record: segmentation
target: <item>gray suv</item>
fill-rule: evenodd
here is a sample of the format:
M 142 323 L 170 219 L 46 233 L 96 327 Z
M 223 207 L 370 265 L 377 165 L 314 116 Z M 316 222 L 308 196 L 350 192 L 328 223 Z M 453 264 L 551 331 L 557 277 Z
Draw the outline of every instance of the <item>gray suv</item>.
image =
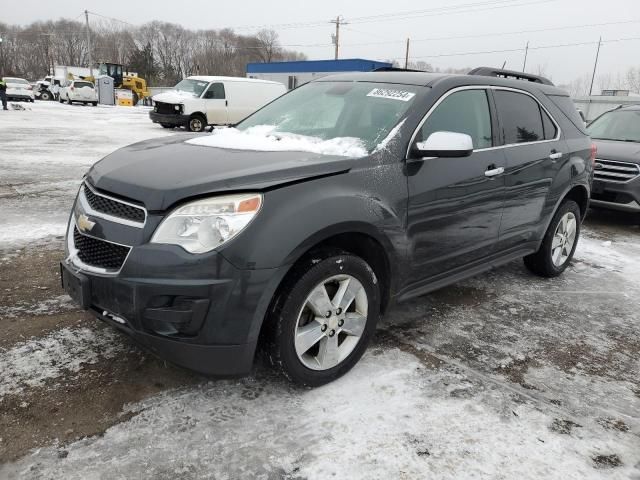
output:
M 258 345 L 275 367 L 291 379 L 305 385 L 321 385 L 347 372 L 364 353 L 380 317 L 392 302 L 407 300 L 522 257 L 530 271 L 548 277 L 562 274 L 574 254 L 590 195 L 594 152 L 580 118 L 567 94 L 545 79 L 513 72 L 479 69 L 466 76 L 389 71 L 338 75 L 313 81 L 273 101 L 232 128 L 216 130 L 210 135 L 177 135 L 130 145 L 109 155 L 89 169 L 75 201 L 68 226 L 66 258 L 60 263 L 64 289 L 84 308 L 172 362 L 210 375 L 241 375 L 250 371 Z
M 589 133 L 597 145 L 598 153 L 596 160 L 591 201 L 592 206 L 629 212 L 640 213 L 640 105 L 634 105 L 620 108 L 603 114 L 592 122 L 588 127 Z

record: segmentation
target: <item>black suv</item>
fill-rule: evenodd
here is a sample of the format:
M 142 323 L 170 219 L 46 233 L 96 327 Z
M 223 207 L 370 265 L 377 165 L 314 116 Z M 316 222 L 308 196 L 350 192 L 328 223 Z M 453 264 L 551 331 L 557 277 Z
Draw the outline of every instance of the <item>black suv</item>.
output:
M 61 265 L 64 288 L 84 309 L 124 331 L 167 360 L 207 374 L 236 375 L 249 373 L 258 343 L 272 363 L 289 378 L 305 385 L 319 385 L 346 373 L 363 354 L 380 316 L 393 301 L 403 301 L 524 256 L 527 268 L 542 276 L 558 276 L 572 259 L 589 200 L 594 152 L 579 116 L 566 93 L 542 78 L 481 68 L 465 76 L 390 71 L 330 76 L 307 84 L 275 100 L 237 125 L 205 136 L 177 135 L 138 143 L 116 151 L 94 165 L 85 178 L 73 208 L 67 234 L 67 256 Z
M 616 109 L 600 116 L 589 125 L 588 130 L 597 146 L 598 154 L 595 165 L 594 179 L 591 200 L 593 206 L 636 213 L 640 213 L 640 104 Z

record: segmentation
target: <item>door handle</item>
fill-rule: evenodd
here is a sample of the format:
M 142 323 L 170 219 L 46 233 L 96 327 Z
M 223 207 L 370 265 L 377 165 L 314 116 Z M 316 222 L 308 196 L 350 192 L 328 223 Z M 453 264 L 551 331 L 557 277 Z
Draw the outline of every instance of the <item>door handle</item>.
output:
M 562 158 L 563 154 L 562 152 L 552 152 L 549 156 L 550 159 L 553 160 L 557 160 L 561 158 Z
M 485 171 L 485 176 L 488 177 L 493 177 L 501 174 L 504 173 L 504 167 L 499 167 L 497 168 L 493 168 Z

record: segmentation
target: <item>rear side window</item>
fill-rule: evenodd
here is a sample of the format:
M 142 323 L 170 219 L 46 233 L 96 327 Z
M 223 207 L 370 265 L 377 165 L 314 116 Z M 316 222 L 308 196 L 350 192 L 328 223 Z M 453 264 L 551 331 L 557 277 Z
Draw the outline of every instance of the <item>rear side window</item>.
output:
M 544 140 L 545 136 L 541 112 L 538 102 L 531 97 L 527 95 L 515 92 L 503 90 L 496 90 L 494 93 L 497 110 L 500 117 L 501 125 L 506 144 L 512 144 L 532 142 Z
M 542 117 L 544 132 L 544 140 L 551 140 L 555 138 L 557 134 L 557 127 L 546 112 L 539 106 Z
M 488 148 L 492 146 L 492 132 L 490 111 L 486 91 L 482 89 L 475 90 L 465 90 L 453 93 L 444 99 L 429 116 L 423 125 L 417 138 L 418 141 L 424 141 L 433 133 L 439 131 L 445 131 L 468 134 L 472 137 L 474 149 Z

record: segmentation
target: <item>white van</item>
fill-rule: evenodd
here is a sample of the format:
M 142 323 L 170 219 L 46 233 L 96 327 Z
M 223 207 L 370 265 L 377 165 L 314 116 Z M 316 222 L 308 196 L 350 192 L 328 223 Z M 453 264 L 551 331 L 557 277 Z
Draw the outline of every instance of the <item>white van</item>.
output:
M 234 125 L 258 109 L 286 92 L 285 86 L 278 82 L 238 77 L 210 76 L 190 76 L 177 84 L 173 90 L 153 96 L 153 109 L 149 114 L 151 120 L 165 128 L 173 128 L 179 126 L 184 126 L 192 132 L 201 132 L 209 125 Z

